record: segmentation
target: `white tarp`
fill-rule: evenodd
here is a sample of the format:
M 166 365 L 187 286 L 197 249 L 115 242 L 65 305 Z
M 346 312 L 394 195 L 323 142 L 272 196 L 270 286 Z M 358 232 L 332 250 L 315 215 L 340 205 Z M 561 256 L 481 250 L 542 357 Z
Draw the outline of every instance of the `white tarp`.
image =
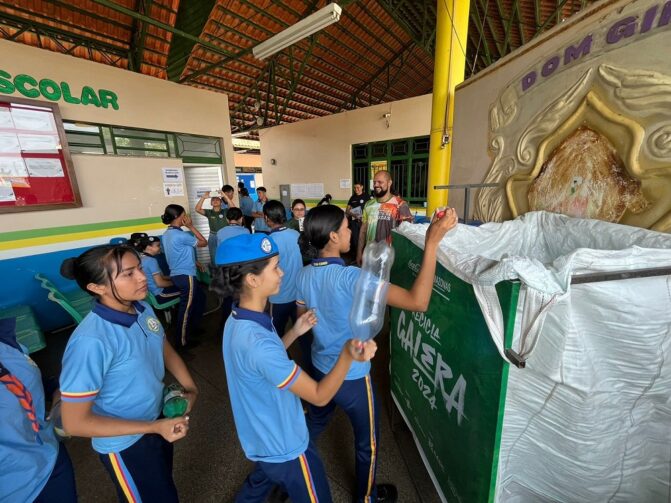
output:
M 571 276 L 610 271 L 636 271 L 671 267 L 671 236 L 637 228 L 535 211 L 502 224 L 486 224 L 478 228 L 460 225 L 443 239 L 438 260 L 452 273 L 473 285 L 491 334 L 502 356 L 504 326 L 494 285 L 504 279 L 519 279 L 522 285 L 513 346 L 527 361 L 526 369 L 510 368 L 499 462 L 497 500 L 508 502 L 553 501 L 562 502 L 623 501 L 632 502 L 671 502 L 671 275 L 571 285 Z M 398 231 L 423 248 L 426 225 L 402 225 Z

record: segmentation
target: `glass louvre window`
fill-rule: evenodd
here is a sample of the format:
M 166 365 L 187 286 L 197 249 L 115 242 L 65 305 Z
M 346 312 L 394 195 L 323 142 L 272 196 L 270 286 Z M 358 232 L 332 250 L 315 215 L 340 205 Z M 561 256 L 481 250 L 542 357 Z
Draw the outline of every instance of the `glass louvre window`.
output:
M 177 134 L 176 137 L 178 157 L 184 158 L 186 162 L 221 162 L 222 157 L 221 150 L 221 144 L 218 138 L 205 137 L 182 134 Z
M 407 155 L 408 151 L 408 141 L 404 140 L 405 141 L 394 142 L 392 143 L 391 152 L 392 156 L 405 155 Z
M 367 159 L 368 157 L 368 144 L 360 144 L 358 145 L 353 145 L 352 150 L 353 159 Z
M 389 142 L 378 142 L 380 143 L 376 143 L 372 144 L 372 150 L 371 154 L 373 158 L 383 158 L 387 156 L 387 143 Z
M 103 155 L 107 153 L 105 142 L 100 126 L 64 122 L 63 125 L 65 130 L 69 148 L 71 153 L 88 154 L 94 154 Z
M 117 155 L 141 156 L 150 157 L 171 157 L 168 140 L 169 133 L 123 128 L 111 127 L 113 146 Z
M 192 162 L 223 163 L 223 158 L 220 138 L 140 129 L 116 126 L 111 126 L 73 122 L 64 122 L 68 144 L 71 152 L 81 154 L 114 155 L 148 157 L 164 157 L 181 158 L 187 163 Z

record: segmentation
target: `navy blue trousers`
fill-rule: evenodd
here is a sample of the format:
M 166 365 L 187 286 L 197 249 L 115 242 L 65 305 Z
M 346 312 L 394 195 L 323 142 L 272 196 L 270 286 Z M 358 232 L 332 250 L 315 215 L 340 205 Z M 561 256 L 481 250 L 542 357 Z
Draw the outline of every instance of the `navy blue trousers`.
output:
M 308 407 L 307 423 L 310 434 L 311 442 L 315 442 L 317 437 L 324 430 L 333 414 L 337 405 L 343 409 L 349 418 L 353 428 L 355 444 L 356 502 L 365 503 L 376 500 L 375 478 L 377 463 L 379 420 L 379 407 L 370 375 L 358 379 L 344 381 L 342 385 L 330 403 L 323 407 L 315 406 L 311 404 Z M 320 381 L 325 375 L 315 368 L 315 379 Z
M 272 319 L 273 325 L 280 338 L 284 336 L 287 323 L 290 318 L 294 324 L 297 318 L 297 307 L 295 301 L 291 302 L 276 304 L 270 303 L 270 312 Z M 311 348 L 313 340 L 313 335 L 311 331 L 308 332 L 299 337 L 297 342 L 301 351 L 301 359 L 297 364 L 312 377 L 314 368 L 312 363 L 311 352 Z
M 287 492 L 292 503 L 331 503 L 332 499 L 324 466 L 312 442 L 310 442 L 306 451 L 296 459 L 280 463 L 256 462 L 254 469 L 247 477 L 242 487 L 236 496 L 235 503 L 259 503 L 264 502 L 274 486 L 279 485 Z
M 172 477 L 173 461 L 173 445 L 157 434 L 145 434 L 133 445 L 117 453 L 99 454 L 100 459 L 110 475 L 116 488 L 119 502 L 134 502 L 139 501 L 169 503 L 178 503 L 178 494 Z
M 204 293 L 199 286 L 195 276 L 181 275 L 171 276 L 171 279 L 180 292 L 180 299 L 176 331 L 177 344 L 186 345 L 195 335 L 203 313 L 205 305 L 205 297 Z
M 160 304 L 166 303 L 173 300 L 182 293 L 179 288 L 173 285 L 168 287 L 163 288 L 161 294 L 155 296 L 156 300 Z
M 56 462 L 51 474 L 46 484 L 38 496 L 33 503 L 77 503 L 77 497 L 73 466 L 65 446 L 59 442 L 59 449 Z

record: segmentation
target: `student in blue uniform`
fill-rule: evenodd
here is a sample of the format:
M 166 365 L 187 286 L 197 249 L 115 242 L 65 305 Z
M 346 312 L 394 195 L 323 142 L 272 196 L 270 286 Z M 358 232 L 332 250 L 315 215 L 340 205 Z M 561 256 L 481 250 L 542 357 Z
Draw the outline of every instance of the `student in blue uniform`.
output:
M 251 226 L 254 220 L 253 214 L 255 205 L 254 200 L 250 197 L 248 189 L 242 187 L 239 192 L 240 204 L 240 209 L 242 210 L 244 221 L 244 225 L 247 229 L 251 230 Z
M 246 457 L 257 463 L 235 499 L 236 503 L 263 502 L 274 485 L 280 485 L 289 495 L 293 503 L 332 502 L 323 465 L 309 436 L 300 399 L 319 405 L 328 403 L 341 384 L 353 361 L 362 362 L 371 359 L 377 349 L 373 340 L 366 343 L 344 340 L 332 369 L 318 384 L 287 356 L 286 347 L 316 324 L 317 320 L 312 312 L 304 313 L 282 339 L 277 336 L 270 316 L 264 312 L 268 298 L 279 291 L 283 274 L 279 264 L 278 249 L 271 237 L 261 234 L 232 237 L 217 250 L 216 263 L 219 267 L 213 278 L 212 287 L 222 296 L 234 295 L 239 302 L 226 324 L 223 337 L 223 353 L 229 393 L 238 436 Z
M 297 317 L 296 304 L 296 282 L 297 276 L 303 265 L 300 248 L 298 244 L 299 232 L 287 227 L 286 210 L 281 202 L 276 200 L 270 200 L 264 206 L 263 211 L 273 239 L 279 250 L 280 262 L 280 267 L 284 273 L 279 292 L 274 295 L 270 296 L 270 312 L 276 332 L 281 338 L 284 334 L 289 319 L 295 323 Z M 311 332 L 298 339 L 301 350 L 301 366 L 308 374 L 312 376 L 312 368 L 310 355 L 312 339 Z
M 173 442 L 184 437 L 188 430 L 188 416 L 169 419 L 159 419 L 162 406 L 163 380 L 166 368 L 185 389 L 190 411 L 197 396 L 197 388 L 186 366 L 166 339 L 163 329 L 150 306 L 142 301 L 147 294 L 147 282 L 136 251 L 129 246 L 96 246 L 78 257 L 65 260 L 60 270 L 64 276 L 76 280 L 80 287 L 97 298 L 93 309 L 78 326 L 69 339 L 63 359 L 61 378 L 62 418 L 65 431 L 74 436 L 91 437 L 93 446 L 116 486 L 119 501 L 137 502 L 144 501 L 177 502 L 178 498 L 172 475 Z
M 255 202 L 252 215 L 254 218 L 253 224 L 254 228 L 254 232 L 258 232 L 267 234 L 271 231 L 266 222 L 264 213 L 263 212 L 263 207 L 268 200 L 266 188 L 261 186 L 256 189 L 258 200 Z
M 148 291 L 153 294 L 159 304 L 167 302 L 173 299 L 181 294 L 180 290 L 173 284 L 169 277 L 164 276 L 157 260 L 155 256 L 161 252 L 160 237 L 145 235 L 132 241 L 134 247 L 140 253 L 142 268 L 147 279 Z
M 73 467 L 66 449 L 57 439 L 52 422 L 46 417 L 45 390 L 39 368 L 28 355 L 26 349 L 16 341 L 15 318 L 0 319 L 0 501 L 7 503 L 76 503 L 77 499 Z M 60 398 L 57 389 L 53 395 L 52 410 Z
M 229 225 L 218 231 L 217 236 L 218 246 L 220 246 L 228 239 L 243 234 L 250 234 L 250 232 L 247 228 L 242 226 L 243 222 L 243 216 L 242 211 L 238 208 L 230 208 L 227 212 L 227 217 Z M 222 298 L 220 330 L 222 332 L 226 321 L 230 315 L 233 301 L 233 296 Z
M 314 207 L 307 215 L 300 241 L 304 255 L 315 257 L 300 273 L 297 280 L 299 315 L 307 309 L 315 309 L 320 322 L 313 330 L 312 359 L 317 380 L 331 371 L 338 355 L 338 348 L 352 336 L 348 318 L 353 302 L 354 288 L 362 269 L 346 266 L 340 255 L 349 252 L 351 232 L 344 211 L 332 204 Z M 331 403 L 323 405 L 309 405 L 308 425 L 313 442 L 327 425 L 337 405 L 341 407 L 349 417 L 354 431 L 356 456 L 355 465 L 357 484 L 356 501 L 366 503 L 373 501 L 397 501 L 397 490 L 392 484 L 375 485 L 379 434 L 378 403 L 370 375 L 370 362 L 354 363 Z M 426 234 L 425 249 L 421 269 L 411 289 L 407 290 L 394 285 L 389 286 L 387 303 L 392 306 L 412 311 L 425 311 L 429 304 L 435 272 L 437 248 L 442 238 L 457 222 L 455 210 L 449 210 L 444 217 L 433 221 Z
M 217 247 L 220 246 L 223 241 L 232 237 L 242 234 L 249 234 L 249 230 L 243 226 L 243 213 L 239 208 L 235 207 L 236 208 L 229 208 L 226 213 L 226 217 L 228 222 L 228 225 L 219 230 L 216 235 Z M 213 255 L 213 264 L 214 260 L 215 255 Z
M 207 241 L 195 227 L 182 206 L 171 204 L 166 207 L 161 219 L 168 227 L 162 238 L 162 244 L 170 270 L 170 276 L 173 283 L 180 291 L 180 300 L 177 324 L 177 345 L 185 346 L 192 345 L 203 311 L 205 303 L 205 297 L 196 280 L 197 268 L 195 247 L 207 247 Z M 182 231 L 182 227 L 186 227 L 191 233 Z
M 281 202 L 276 200 L 270 200 L 262 208 L 274 242 L 278 247 L 280 259 L 280 267 L 284 273 L 279 292 L 270 297 L 270 311 L 276 331 L 281 338 L 284 334 L 285 328 L 290 318 L 294 323 L 296 319 L 296 278 L 298 273 L 302 268 L 302 262 L 300 250 L 298 243 L 299 232 L 288 228 L 286 224 L 286 210 Z

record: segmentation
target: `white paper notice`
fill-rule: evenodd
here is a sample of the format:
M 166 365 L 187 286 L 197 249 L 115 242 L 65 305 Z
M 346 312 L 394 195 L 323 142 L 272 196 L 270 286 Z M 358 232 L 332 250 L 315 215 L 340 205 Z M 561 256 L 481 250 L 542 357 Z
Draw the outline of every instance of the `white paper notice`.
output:
M 34 177 L 63 177 L 64 174 L 60 159 L 39 158 L 26 158 L 25 162 L 28 168 L 29 176 Z
M 350 189 L 351 187 L 351 179 L 340 179 L 340 188 L 343 189 Z
M 13 202 L 17 200 L 14 193 L 13 188 L 10 184 L 0 183 L 0 202 Z
M 19 134 L 18 136 L 22 151 L 35 152 L 54 152 L 60 150 L 61 147 L 59 137 L 56 135 L 27 135 Z
M 184 196 L 184 188 L 183 183 L 163 183 L 164 193 L 165 197 L 173 197 Z
M 11 112 L 15 126 L 18 129 L 43 132 L 56 132 L 55 123 L 51 111 L 29 110 L 12 108 Z
M 4 108 L 0 108 L 0 128 L 14 129 L 15 127 L 10 111 L 11 110 Z
M 18 154 L 21 150 L 20 144 L 17 135 L 13 133 L 0 133 L 0 153 L 11 153 Z
M 324 187 L 323 183 L 315 183 L 311 184 L 290 184 L 292 198 L 313 199 L 318 199 L 324 197 Z
M 22 158 L 18 157 L 0 157 L 0 177 L 28 177 L 28 171 Z
M 168 183 L 183 182 L 183 173 L 181 168 L 162 168 L 163 180 L 164 183 Z

